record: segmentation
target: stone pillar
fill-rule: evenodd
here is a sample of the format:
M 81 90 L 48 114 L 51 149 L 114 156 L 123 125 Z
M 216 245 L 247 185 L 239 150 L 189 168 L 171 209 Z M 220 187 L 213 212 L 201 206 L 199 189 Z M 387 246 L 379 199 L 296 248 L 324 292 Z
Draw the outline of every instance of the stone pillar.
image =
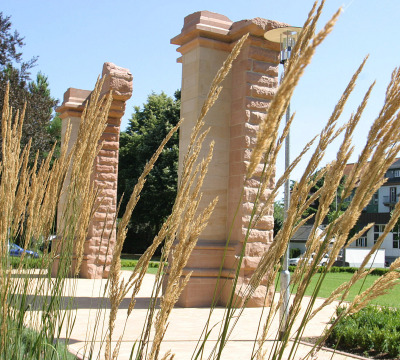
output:
M 92 180 L 99 190 L 96 209 L 90 224 L 84 247 L 84 256 L 80 271 L 80 276 L 86 278 L 106 278 L 109 272 L 116 236 L 115 222 L 117 202 L 117 187 L 120 123 L 125 111 L 125 104 L 132 94 L 132 75 L 129 70 L 117 66 L 111 63 L 104 63 L 102 77 L 107 76 L 101 92 L 105 95 L 112 91 L 113 102 L 110 109 L 106 128 L 100 139 L 103 146 L 95 160 L 93 166 Z M 78 140 L 77 138 L 80 120 L 85 104 L 90 96 L 91 91 L 70 88 L 66 91 L 62 105 L 57 109 L 62 120 L 62 143 L 68 123 L 72 125 L 69 147 Z M 65 200 L 65 194 L 59 204 L 58 224 L 60 224 L 60 218 Z M 55 274 L 59 264 L 55 263 L 53 267 L 53 274 Z M 64 188 L 68 186 L 67 179 Z
M 190 307 L 207 306 L 211 304 L 225 246 L 236 209 L 238 205 L 241 190 L 245 185 L 245 194 L 239 205 L 239 211 L 233 226 L 219 289 L 219 304 L 224 304 L 228 301 L 234 275 L 235 265 L 241 251 L 258 183 L 257 173 L 248 183 L 244 184 L 247 162 L 254 144 L 260 119 L 266 112 L 278 85 L 279 46 L 264 40 L 263 35 L 265 31 L 286 25 L 278 22 L 258 18 L 234 22 L 222 15 L 206 11 L 202 11 L 186 16 L 181 33 L 170 41 L 179 46 L 178 50 L 182 55 L 178 60 L 182 65 L 182 90 L 181 115 L 185 120 L 180 130 L 180 168 L 186 150 L 190 132 L 197 117 L 212 80 L 238 39 L 246 33 L 251 33 L 223 85 L 224 87 L 219 99 L 207 116 L 206 123 L 211 129 L 208 140 L 215 139 L 214 156 L 204 183 L 204 205 L 218 195 L 219 202 L 207 228 L 203 231 L 184 272 L 193 271 L 192 276 L 177 305 Z M 240 296 L 239 286 L 245 285 L 263 252 L 267 250 L 273 235 L 273 219 L 272 210 L 251 233 L 245 249 L 245 255 L 240 274 L 238 287 L 235 291 Z M 266 304 L 266 288 L 261 285 L 247 306 L 262 306 Z

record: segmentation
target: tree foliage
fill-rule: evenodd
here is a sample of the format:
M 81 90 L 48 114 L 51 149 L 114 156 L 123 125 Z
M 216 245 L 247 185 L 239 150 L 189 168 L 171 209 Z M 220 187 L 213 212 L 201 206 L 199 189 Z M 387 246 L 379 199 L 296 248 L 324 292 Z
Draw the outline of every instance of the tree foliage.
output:
M 23 39 L 16 30 L 12 32 L 12 24 L 9 17 L 5 16 L 0 11 L 0 109 L 2 112 L 5 90 L 8 82 L 10 86 L 10 105 L 15 109 L 23 109 L 26 102 L 26 110 L 22 136 L 21 145 L 25 146 L 32 137 L 32 142 L 31 153 L 33 157 L 39 151 L 41 157 L 45 157 L 54 143 L 54 139 L 48 130 L 51 126 L 52 112 L 57 103 L 55 99 L 51 97 L 48 80 L 46 76 L 39 72 L 33 81 L 30 80 L 30 71 L 36 63 L 37 58 L 33 58 L 27 61 L 23 61 L 21 49 L 24 44 Z
M 274 236 L 278 233 L 281 228 L 282 228 L 284 220 L 284 205 L 283 200 L 279 200 L 274 202 L 274 214 L 273 212 L 274 220 L 274 228 L 273 230 Z
M 167 134 L 179 121 L 180 113 L 180 91 L 176 91 L 173 99 L 164 93 L 159 94 L 151 93 L 142 108 L 135 107 L 127 129 L 121 133 L 120 144 L 118 186 L 118 193 L 119 199 L 124 192 L 120 213 L 124 212 L 129 197 L 146 163 L 151 157 Z M 141 252 L 148 246 L 170 212 L 176 195 L 177 187 L 178 153 L 178 133 L 176 133 L 165 147 L 148 177 L 140 196 L 140 199 L 133 213 L 124 250 L 131 252 Z
M 341 180 L 339 185 L 336 191 L 336 195 L 332 202 L 329 206 L 329 212 L 326 220 L 329 222 L 331 221 L 347 209 L 348 205 L 348 201 L 341 201 L 341 194 L 344 187 L 345 178 L 344 176 Z M 303 215 L 303 219 L 304 218 L 310 215 L 316 215 L 320 205 L 319 196 L 308 208 Z M 322 188 L 324 184 L 325 178 L 323 175 L 315 184 L 311 189 L 308 198 L 314 194 Z M 319 169 L 313 176 L 314 180 L 319 174 Z M 310 220 L 313 221 L 313 219 Z
M 16 68 L 15 65 L 16 64 L 20 65 L 18 71 L 21 78 L 26 80 L 29 79 L 30 72 L 29 71 L 35 64 L 37 60 L 37 56 L 27 61 L 22 61 L 22 52 L 19 52 L 19 49 L 25 45 L 23 41 L 24 39 L 19 34 L 17 30 L 12 31 L 12 24 L 10 20 L 10 16 L 4 16 L 2 12 L 0 12 L 0 70 L 3 71 L 11 65 Z

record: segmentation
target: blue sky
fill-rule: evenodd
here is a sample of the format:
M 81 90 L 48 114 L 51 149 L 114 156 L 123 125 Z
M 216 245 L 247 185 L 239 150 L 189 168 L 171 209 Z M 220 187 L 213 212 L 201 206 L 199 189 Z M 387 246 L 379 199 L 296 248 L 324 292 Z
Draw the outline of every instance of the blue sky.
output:
M 150 93 L 163 91 L 170 95 L 181 86 L 181 65 L 176 63 L 176 46 L 170 44 L 170 39 L 180 33 L 185 16 L 200 10 L 208 10 L 226 15 L 233 21 L 258 17 L 281 21 L 297 26 L 302 25 L 312 5 L 313 0 L 289 0 L 285 1 L 255 0 L 240 1 L 232 0 L 195 0 L 191 1 L 175 0 L 165 1 L 155 0 L 139 1 L 69 0 L 2 0 L 0 8 L 4 15 L 10 15 L 13 26 L 25 37 L 24 58 L 39 55 L 38 65 L 34 71 L 41 71 L 48 76 L 52 95 L 61 100 L 68 87 L 92 89 L 96 79 L 101 72 L 103 63 L 109 61 L 131 70 L 134 78 L 134 90 L 123 121 L 123 129 L 135 105 L 141 105 Z M 320 48 L 297 88 L 292 101 L 292 110 L 297 112 L 292 133 L 292 154 L 297 153 L 309 138 L 321 129 L 353 73 L 366 54 L 371 55 L 343 117 L 343 122 L 358 105 L 369 85 L 376 79 L 377 84 L 361 125 L 355 136 L 356 154 L 362 146 L 371 123 L 377 114 L 383 102 L 385 89 L 394 66 L 400 66 L 400 0 L 327 0 L 320 27 L 328 20 L 338 7 L 343 6 L 344 10 L 333 32 Z M 335 158 L 336 144 L 327 154 L 327 160 Z M 351 161 L 358 160 L 355 154 Z M 294 177 L 301 171 L 297 170 Z

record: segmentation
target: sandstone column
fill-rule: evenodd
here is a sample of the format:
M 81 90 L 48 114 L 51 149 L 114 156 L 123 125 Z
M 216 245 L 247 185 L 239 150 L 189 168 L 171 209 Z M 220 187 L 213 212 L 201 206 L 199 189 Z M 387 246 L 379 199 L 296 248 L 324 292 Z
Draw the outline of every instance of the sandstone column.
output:
M 111 90 L 113 99 L 107 122 L 107 126 L 100 139 L 103 146 L 95 160 L 93 166 L 92 180 L 99 190 L 96 210 L 90 223 L 89 231 L 84 246 L 84 256 L 80 271 L 80 276 L 86 278 L 107 278 L 116 237 L 115 220 L 116 215 L 119 138 L 121 119 L 125 111 L 125 104 L 132 94 L 132 75 L 129 70 L 117 66 L 111 63 L 104 63 L 102 75 L 107 77 L 103 85 L 102 94 L 107 95 Z M 66 91 L 62 105 L 57 109 L 62 120 L 62 141 L 63 141 L 68 122 L 72 124 L 72 131 L 69 146 L 80 139 L 77 138 L 81 116 L 86 102 L 90 96 L 90 91 L 71 88 Z M 58 225 L 59 223 L 65 197 L 64 194 L 59 204 Z M 53 267 L 53 274 L 55 274 L 58 266 L 57 261 Z M 65 182 L 64 189 L 69 185 Z
M 209 225 L 201 235 L 198 243 L 187 265 L 186 271 L 193 271 L 190 281 L 179 300 L 178 305 L 191 307 L 211 305 L 220 265 L 235 211 L 238 205 L 239 196 L 244 185 L 245 172 L 251 149 L 254 144 L 260 118 L 266 111 L 278 85 L 279 47 L 263 39 L 264 31 L 285 25 L 277 22 L 258 18 L 234 22 L 222 15 L 206 11 L 202 11 L 186 16 L 181 33 L 170 41 L 179 46 L 178 50 L 183 56 L 177 60 L 182 63 L 182 93 L 181 116 L 186 119 L 180 130 L 180 165 L 187 146 L 189 135 L 214 76 L 239 38 L 246 33 L 250 35 L 224 84 L 224 88 L 219 99 L 207 116 L 206 123 L 211 129 L 208 139 L 214 139 L 216 143 L 213 159 L 203 187 L 205 204 L 218 195 L 219 201 Z M 244 197 L 239 205 L 239 212 L 234 224 L 218 292 L 220 304 L 225 304 L 228 300 L 237 259 L 240 254 L 256 191 L 259 173 L 246 185 Z M 251 233 L 245 249 L 245 255 L 236 292 L 240 293 L 240 286 L 246 283 L 263 252 L 267 250 L 272 239 L 273 219 L 271 211 Z M 261 285 L 247 306 L 263 306 L 266 302 L 266 288 Z

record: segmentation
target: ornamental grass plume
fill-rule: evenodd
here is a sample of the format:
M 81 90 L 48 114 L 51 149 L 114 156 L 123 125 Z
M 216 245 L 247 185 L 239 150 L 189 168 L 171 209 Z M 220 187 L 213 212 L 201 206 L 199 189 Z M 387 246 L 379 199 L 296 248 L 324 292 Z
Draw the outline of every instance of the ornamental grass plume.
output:
M 37 154 L 32 166 L 28 164 L 30 143 L 21 151 L 20 140 L 24 113 L 15 112 L 8 105 L 8 87 L 6 92 L 2 116 L 2 153 L 0 195 L 0 200 L 3 210 L 0 214 L 0 227 L 2 262 L 0 277 L 1 287 L 2 311 L 1 328 L 2 346 L 0 350 L 0 358 L 21 358 L 20 342 L 26 335 L 25 325 L 38 331 L 34 344 L 24 356 L 35 358 L 47 358 L 59 342 L 63 323 L 68 327 L 73 326 L 73 314 L 64 308 L 61 299 L 67 289 L 65 279 L 71 272 L 73 253 L 79 261 L 74 271 L 78 272 L 82 245 L 87 233 L 87 225 L 93 210 L 95 190 L 90 181 L 93 161 L 100 147 L 99 142 L 111 102 L 110 97 L 100 99 L 100 88 L 102 83 L 98 82 L 82 118 L 80 130 L 80 141 L 69 150 L 67 146 L 71 131 L 68 126 L 59 157 L 51 164 L 54 147 L 46 159 L 39 164 Z M 63 191 L 63 183 L 68 175 L 71 179 L 64 213 L 59 215 L 63 221 L 58 230 L 58 235 L 62 241 L 60 248 L 50 254 L 45 250 L 41 262 L 41 267 L 35 277 L 34 270 L 26 269 L 22 254 L 17 272 L 11 276 L 8 257 L 8 244 L 18 238 L 25 248 L 36 246 L 37 242 L 47 238 L 52 231 L 58 204 Z M 53 261 L 59 261 L 57 277 L 52 280 L 50 269 Z M 27 311 L 32 306 L 39 307 L 40 311 L 32 314 Z M 10 327 L 14 330 L 8 338 Z M 74 248 L 76 240 L 79 246 Z M 67 287 L 74 288 L 72 283 Z M 39 298 L 44 299 L 36 304 Z

